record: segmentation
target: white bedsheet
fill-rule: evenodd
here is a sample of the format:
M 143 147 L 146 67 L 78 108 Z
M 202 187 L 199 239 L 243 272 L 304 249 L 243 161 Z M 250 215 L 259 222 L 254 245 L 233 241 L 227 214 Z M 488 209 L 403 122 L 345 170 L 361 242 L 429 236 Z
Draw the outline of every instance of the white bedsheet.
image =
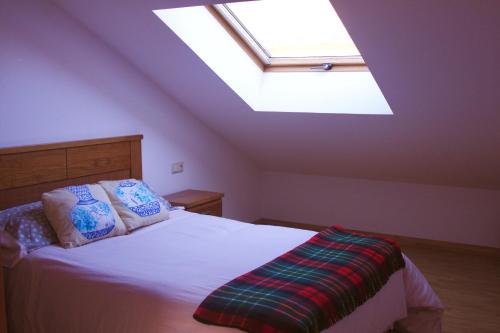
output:
M 7 294 L 9 326 L 15 332 L 55 333 L 59 332 L 154 333 L 165 332 L 184 333 L 237 332 L 237 330 L 201 324 L 193 319 L 192 315 L 197 306 L 210 292 L 238 276 L 260 266 L 309 239 L 315 232 L 289 228 L 255 225 L 209 216 L 200 215 L 182 211 L 174 211 L 169 220 L 144 228 L 126 236 L 107 239 L 80 247 L 66 250 L 58 246 L 49 246 L 31 253 L 7 274 Z M 383 289 L 354 312 L 326 331 L 330 333 L 379 333 L 390 327 L 393 322 L 406 316 L 407 312 L 405 287 L 402 270 L 394 274 Z

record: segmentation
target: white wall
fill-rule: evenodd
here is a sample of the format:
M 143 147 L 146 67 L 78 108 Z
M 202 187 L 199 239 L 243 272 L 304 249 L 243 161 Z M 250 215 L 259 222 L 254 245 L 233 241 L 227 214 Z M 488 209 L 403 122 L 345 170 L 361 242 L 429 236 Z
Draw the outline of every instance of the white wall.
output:
M 190 47 L 222 80 L 251 107 L 255 108 L 258 101 L 258 95 L 260 83 L 263 75 L 262 70 L 249 58 L 247 54 L 235 40 L 229 36 L 227 32 L 209 12 L 205 6 L 193 6 L 180 8 L 156 10 L 153 12 Z
M 262 78 L 259 97 L 256 111 L 314 113 L 325 113 L 379 115 L 392 115 L 392 112 L 382 93 L 370 72 L 266 72 Z
M 336 224 L 355 229 L 369 231 L 486 246 L 500 247 L 500 191 L 379 181 L 270 172 L 263 172 L 260 194 L 261 203 L 261 215 L 266 218 L 328 226 Z
M 250 221 L 258 217 L 255 203 L 258 172 L 251 162 L 206 127 L 111 49 L 48 1 L 25 0 L 15 1 L 0 1 L 0 147 L 114 136 L 140 133 L 144 134 L 143 147 L 143 166 L 144 178 L 159 193 L 168 193 L 187 188 L 196 188 L 225 192 L 224 216 Z M 177 161 L 185 161 L 185 172 L 177 175 L 170 175 L 170 164 Z
M 206 127 L 116 53 L 57 8 L 45 1 L 27 0 L 10 1 L 0 0 L 0 147 L 140 133 L 144 134 L 143 149 L 144 178 L 159 192 L 167 193 L 191 187 L 225 192 L 224 207 L 226 216 L 251 221 L 261 217 L 325 225 L 341 224 L 347 227 L 426 238 L 500 247 L 500 191 L 437 186 L 267 172 L 261 176 L 252 163 Z M 170 163 L 185 160 L 185 173 L 170 176 Z

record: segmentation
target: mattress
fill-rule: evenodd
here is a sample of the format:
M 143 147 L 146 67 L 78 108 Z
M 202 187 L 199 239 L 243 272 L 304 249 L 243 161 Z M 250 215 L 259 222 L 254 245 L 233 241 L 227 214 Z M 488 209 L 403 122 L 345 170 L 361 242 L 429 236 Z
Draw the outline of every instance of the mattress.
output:
M 13 269 L 7 272 L 7 297 L 9 326 L 13 332 L 83 332 L 143 332 L 147 333 L 170 332 L 238 332 L 234 329 L 200 324 L 191 317 L 198 305 L 210 292 L 238 276 L 256 268 L 306 241 L 316 233 L 311 231 L 273 226 L 255 225 L 217 217 L 201 215 L 182 211 L 173 211 L 170 219 L 136 231 L 128 235 L 103 240 L 68 250 L 58 246 L 49 246 L 30 253 Z M 406 317 L 408 292 L 405 288 L 403 271 L 397 271 L 376 295 L 325 332 L 332 333 L 348 332 L 379 333 L 389 328 L 395 321 Z M 421 285 L 420 281 L 412 281 L 417 285 Z

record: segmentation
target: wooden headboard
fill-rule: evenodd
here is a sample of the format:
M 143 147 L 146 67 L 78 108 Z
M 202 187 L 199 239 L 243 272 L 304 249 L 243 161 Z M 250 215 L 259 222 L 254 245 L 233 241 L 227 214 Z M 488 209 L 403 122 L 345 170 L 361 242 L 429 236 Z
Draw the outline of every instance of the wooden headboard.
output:
M 0 210 L 22 204 L 40 200 L 42 193 L 60 187 L 90 183 L 94 183 L 101 180 L 113 180 L 129 178 L 142 179 L 141 142 L 143 135 L 133 135 L 107 138 L 35 145 L 6 148 L 0 148 Z
M 22 204 L 40 200 L 42 193 L 57 188 L 75 184 L 94 183 L 101 180 L 114 180 L 128 178 L 142 179 L 142 169 L 141 146 L 142 135 L 133 135 L 107 138 L 25 146 L 6 148 L 0 148 L 0 210 Z M 3 270 L 0 266 L 0 333 L 7 333 L 4 291 Z

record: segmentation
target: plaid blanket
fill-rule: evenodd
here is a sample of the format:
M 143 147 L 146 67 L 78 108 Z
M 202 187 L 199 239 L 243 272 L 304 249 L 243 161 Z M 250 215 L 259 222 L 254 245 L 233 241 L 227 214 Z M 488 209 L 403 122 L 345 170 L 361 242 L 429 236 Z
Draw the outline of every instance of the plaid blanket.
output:
M 314 236 L 308 241 L 264 265 L 233 280 L 211 293 L 200 305 L 194 314 L 195 319 L 204 323 L 238 328 L 248 332 L 275 333 L 284 332 L 318 332 L 329 327 L 353 311 L 360 305 L 373 296 L 383 287 L 392 273 L 405 266 L 399 246 L 393 241 L 381 237 L 364 235 L 344 230 L 338 227 L 331 227 Z

